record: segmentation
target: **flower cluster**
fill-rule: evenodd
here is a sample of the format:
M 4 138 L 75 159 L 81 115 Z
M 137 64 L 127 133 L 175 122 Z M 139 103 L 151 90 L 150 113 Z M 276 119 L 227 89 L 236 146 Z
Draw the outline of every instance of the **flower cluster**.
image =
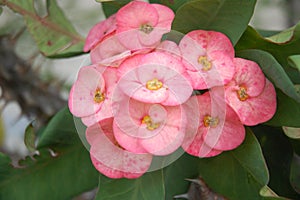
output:
M 91 160 L 96 168 L 102 173 L 111 178 L 137 178 L 147 171 L 151 164 L 153 156 L 160 156 L 169 155 L 181 147 L 189 154 L 200 157 L 210 157 L 235 148 L 241 144 L 245 136 L 245 130 L 244 125 L 254 125 L 267 121 L 274 115 L 276 108 L 276 95 L 273 85 L 266 79 L 259 66 L 252 61 L 234 57 L 234 49 L 230 41 L 224 34 L 213 31 L 195 30 L 185 35 L 178 44 L 172 41 L 163 39 L 163 35 L 170 32 L 174 14 L 169 8 L 158 4 L 151 4 L 140 1 L 132 1 L 106 20 L 95 25 L 90 31 L 83 51 L 90 52 L 92 65 L 83 67 L 79 71 L 78 77 L 70 92 L 69 107 L 73 115 L 80 117 L 83 123 L 87 126 L 86 135 L 87 140 L 91 146 L 90 151 Z

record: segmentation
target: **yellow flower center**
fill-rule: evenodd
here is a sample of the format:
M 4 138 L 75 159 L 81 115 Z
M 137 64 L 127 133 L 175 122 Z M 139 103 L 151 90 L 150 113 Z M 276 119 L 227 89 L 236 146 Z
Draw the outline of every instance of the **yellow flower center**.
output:
M 237 90 L 237 94 L 240 101 L 244 101 L 248 99 L 249 97 L 247 93 L 247 88 L 242 86 L 238 89 L 240 90 Z
M 216 127 L 218 125 L 219 121 L 219 120 L 216 116 L 215 118 L 210 116 L 211 115 L 206 115 L 203 120 L 204 126 L 207 127 Z
M 144 33 L 148 34 L 152 32 L 154 28 L 150 25 L 148 24 L 144 24 L 140 26 L 140 31 L 144 32 Z
M 153 123 L 153 122 L 150 116 L 146 115 L 142 120 L 142 124 L 146 124 L 147 125 L 147 129 L 151 131 L 157 129 L 160 125 L 160 123 Z
M 156 78 L 153 79 L 148 81 L 147 80 L 146 87 L 147 89 L 152 90 L 157 90 L 163 87 L 163 83 Z
M 97 88 L 94 95 L 94 102 L 96 103 L 100 103 L 105 100 L 105 95 L 101 92 L 99 88 Z
M 206 56 L 200 56 L 198 59 L 198 63 L 202 65 L 202 70 L 207 71 L 208 71 L 212 68 L 212 64 L 208 59 Z

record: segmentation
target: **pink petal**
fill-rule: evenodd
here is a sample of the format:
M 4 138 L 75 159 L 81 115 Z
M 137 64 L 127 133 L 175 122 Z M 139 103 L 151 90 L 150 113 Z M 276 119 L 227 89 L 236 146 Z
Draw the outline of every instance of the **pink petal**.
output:
M 102 104 L 103 103 L 96 103 L 94 100 L 94 95 L 96 90 L 98 89 L 102 92 L 103 92 L 105 87 L 105 83 L 103 78 L 101 74 L 97 69 L 95 66 L 87 66 L 82 68 L 81 68 L 78 74 L 78 77 L 72 88 L 70 92 L 69 101 L 69 107 L 72 114 L 78 117 L 83 117 L 91 115 L 95 113 L 101 108 Z
M 156 8 L 159 17 L 157 25 L 154 27 L 153 31 L 152 31 L 148 34 L 141 32 L 139 32 L 139 39 L 141 44 L 146 46 L 150 46 L 157 45 L 158 43 L 161 39 L 163 35 L 163 34 L 168 33 L 171 29 L 172 22 L 175 16 L 172 10 L 169 8 L 165 6 L 158 4 L 151 4 L 152 6 Z
M 114 135 L 119 144 L 125 149 L 130 152 L 139 154 L 142 153 L 147 153 L 147 152 L 140 143 L 140 139 L 138 137 L 134 137 L 129 134 L 131 132 L 125 132 L 119 127 L 117 123 L 114 123 Z M 134 125 L 136 126 L 130 127 L 124 127 L 129 130 L 130 130 L 130 128 L 133 133 L 139 133 L 139 128 L 141 127 Z M 125 126 L 124 124 L 121 125 Z
M 194 30 L 196 31 L 192 31 L 185 35 L 182 42 L 185 43 L 185 40 L 189 40 L 191 39 L 195 41 L 200 47 L 206 51 L 208 55 L 214 51 L 218 51 L 222 52 L 228 56 L 232 58 L 233 58 L 235 54 L 233 46 L 230 41 L 228 37 L 222 33 L 213 31 L 199 30 Z M 186 48 L 190 48 L 187 45 Z
M 152 131 L 150 131 L 147 129 L 145 124 L 142 124 L 142 119 L 146 116 L 150 116 L 153 122 L 163 125 L 165 120 L 167 116 L 167 112 L 164 107 L 158 104 L 148 104 L 131 99 L 125 99 L 125 97 L 121 103 L 122 107 L 115 115 L 114 127 L 117 126 L 122 133 L 134 138 L 141 139 L 146 139 L 155 135 L 159 132 L 161 128 L 158 128 Z M 119 142 L 123 147 L 122 142 L 118 140 L 119 139 L 118 134 L 116 137 Z M 116 130 L 115 133 L 116 135 Z
M 180 42 L 179 46 L 182 54 L 182 58 L 190 80 L 194 89 L 205 89 L 210 88 L 215 86 L 219 86 L 227 83 L 231 80 L 235 72 L 235 67 L 233 63 L 234 51 L 233 47 L 228 38 L 223 34 L 218 32 L 197 30 L 198 31 L 193 31 L 184 36 Z M 207 70 L 203 70 L 203 66 L 199 62 L 198 60 L 200 56 L 206 57 L 211 64 L 211 69 Z
M 164 34 L 170 31 L 169 30 L 169 29 L 157 27 L 154 27 L 152 31 L 149 33 L 145 33 L 141 31 L 139 31 L 137 35 L 140 43 L 143 46 L 150 47 L 154 47 L 159 44 L 163 35 Z
M 236 73 L 234 76 L 235 84 L 239 85 L 240 86 L 245 86 L 247 89 L 247 94 L 253 97 L 258 96 L 263 90 L 265 86 L 265 77 L 262 71 L 258 65 L 258 64 L 252 61 L 240 58 L 234 58 L 234 63 L 236 67 Z
M 205 143 L 212 148 L 223 151 L 230 150 L 231 150 L 239 146 L 243 141 L 245 137 L 245 129 L 239 118 L 233 110 L 228 106 L 226 106 L 226 118 L 224 123 L 218 127 L 214 128 L 210 128 L 207 132 L 204 132 L 203 137 Z M 215 136 L 218 135 L 218 132 L 222 132 L 221 133 L 217 141 L 216 142 Z
M 187 153 L 201 158 L 204 157 L 212 157 L 220 154 L 222 151 L 214 149 L 210 147 L 203 142 L 202 136 L 207 129 L 205 129 L 202 127 L 203 128 L 199 128 L 198 133 L 193 139 L 193 141 L 184 141 L 182 145 L 182 147 Z
M 101 41 L 95 48 L 92 49 L 90 54 L 92 62 L 93 63 L 98 63 L 105 66 L 117 66 L 127 57 L 131 55 L 131 51 L 127 49 L 122 45 L 114 34 Z
M 208 57 L 208 58 L 212 64 L 212 66 L 210 70 L 206 71 L 202 69 L 202 65 L 197 62 L 198 63 L 186 64 L 187 72 L 189 76 L 194 89 L 204 89 L 211 88 L 217 86 L 223 85 L 229 82 L 232 78 L 235 72 L 235 67 L 232 61 L 232 59 L 225 54 L 221 52 L 212 52 Z
M 100 67 L 100 66 L 96 68 L 101 72 L 104 79 L 106 88 L 105 89 L 105 99 L 102 104 L 101 108 L 94 114 L 84 117 L 82 117 L 82 121 L 86 126 L 90 126 L 100 121 L 100 120 L 108 118 L 113 117 L 112 103 L 113 95 L 116 87 L 117 81 L 118 83 L 117 71 L 115 68 L 107 67 Z
M 90 155 L 90 156 L 92 163 L 97 170 L 102 174 L 103 174 L 108 177 L 114 179 L 123 178 L 123 173 L 122 171 L 111 168 L 104 165 L 100 162 L 91 154 Z
M 162 41 L 156 48 L 155 51 L 160 52 L 165 52 L 170 54 L 176 57 L 177 59 L 181 60 L 181 52 L 178 46 L 175 42 L 167 40 Z
M 159 132 L 159 133 L 149 138 L 141 140 L 141 143 L 145 150 L 154 155 L 167 155 L 173 152 L 180 147 L 184 138 L 185 131 L 185 127 L 187 122 L 186 120 L 186 116 L 183 110 L 180 106 L 174 106 L 172 107 L 165 107 L 166 110 L 168 115 L 165 124 L 160 125 L 162 126 L 162 127 Z
M 136 71 L 133 70 L 126 74 L 126 75 L 122 76 L 119 82 L 119 87 L 124 93 L 130 97 L 143 102 L 150 103 L 159 103 L 164 101 L 168 96 L 167 89 L 163 87 L 157 90 L 150 90 L 145 87 L 145 83 L 141 82 L 136 72 Z
M 187 114 L 187 119 L 186 132 L 184 140 L 182 144 L 182 148 L 188 153 L 195 156 L 200 157 L 210 157 L 215 156 L 221 153 L 223 151 L 216 150 L 210 147 L 203 142 L 203 137 L 202 139 L 203 133 L 203 132 L 208 130 L 199 125 L 202 124 L 202 120 L 200 123 L 200 113 L 203 109 L 199 108 L 203 105 L 199 105 L 197 96 L 192 96 L 188 101 L 183 104 L 184 111 L 189 114 Z
M 106 126 L 110 126 L 110 131 L 108 128 L 104 134 L 103 131 L 98 124 L 95 124 L 96 127 L 99 127 L 99 129 L 92 127 L 87 128 L 86 132 L 87 135 L 92 134 L 97 134 L 97 137 L 94 137 L 91 146 L 90 152 L 93 163 L 97 170 L 109 177 L 114 178 L 124 177 L 129 178 L 135 178 L 140 176 L 147 171 L 151 163 L 152 156 L 148 154 L 135 154 L 122 149 L 115 145 L 113 140 L 107 136 L 113 136 L 112 127 L 112 120 L 110 120 L 110 124 Z M 91 132 L 97 132 L 95 133 L 89 133 Z
M 107 19 L 101 22 L 96 24 L 89 32 L 85 42 L 84 48 L 84 52 L 88 52 L 89 50 L 93 48 L 106 36 L 110 34 L 116 30 L 116 22 L 115 15 L 112 15 Z
M 165 80 L 165 85 L 167 86 L 169 94 L 167 99 L 161 103 L 164 105 L 167 105 L 172 106 L 181 104 L 187 101 L 190 96 L 192 95 L 193 89 L 189 80 L 182 75 L 180 74 L 176 74 L 176 76 L 172 77 L 173 78 L 166 81 Z
M 118 29 L 118 31 L 122 31 L 134 28 L 138 28 L 143 24 L 147 23 L 150 25 L 155 26 L 157 23 L 159 18 L 158 13 L 154 6 L 148 3 L 140 1 L 133 1 L 124 6 L 117 12 L 116 17 Z
M 184 70 L 182 63 L 172 55 L 160 52 L 155 52 L 140 56 L 136 56 L 132 58 L 128 59 L 121 64 L 119 71 L 121 78 L 119 82 L 119 86 L 122 91 L 129 96 L 137 100 L 150 103 L 161 103 L 165 105 L 176 105 L 180 104 L 184 102 L 189 98 L 192 93 L 192 88 L 188 80 L 184 76 L 180 75 Z M 150 90 L 146 88 L 147 82 L 154 79 L 157 79 L 163 83 L 163 87 L 157 90 Z M 173 95 L 169 100 L 165 100 L 171 95 Z
M 198 105 L 195 109 L 199 108 L 200 112 L 199 123 L 198 129 L 196 135 L 195 130 L 196 121 L 189 119 L 193 124 L 189 125 L 189 129 L 186 131 L 191 131 L 191 133 L 188 133 L 183 144 L 183 148 L 190 153 L 194 155 L 195 154 L 202 157 L 204 156 L 215 155 L 215 154 L 225 150 L 230 150 L 236 147 L 241 144 L 244 139 L 245 135 L 245 131 L 243 126 L 238 117 L 232 109 L 224 103 L 219 103 L 220 99 L 211 99 L 209 94 L 207 91 L 205 94 L 196 97 L 198 101 Z M 204 117 L 209 116 L 219 119 L 215 127 L 206 127 L 204 123 Z M 185 105 L 185 109 L 192 110 L 191 106 Z M 213 98 L 217 94 L 212 94 Z M 189 100 L 188 104 L 192 104 L 189 102 L 192 100 Z
M 100 121 L 101 120 L 108 118 L 113 117 L 113 113 L 112 109 L 111 100 L 107 99 L 108 100 L 103 101 L 101 108 L 94 114 L 84 117 L 81 118 L 82 121 L 84 125 L 86 125 L 88 127 Z
M 145 2 L 139 1 L 133 1 L 120 9 L 117 13 L 116 20 L 117 18 L 117 36 L 122 44 L 126 47 L 131 50 L 135 50 L 143 48 L 143 46 L 139 40 L 139 34 L 141 31 L 139 30 L 142 25 L 147 24 L 153 27 L 155 27 L 157 23 L 159 18 L 158 13 L 155 8 L 150 4 Z
M 257 125 L 257 124 L 265 122 L 272 118 L 276 111 L 276 93 L 274 87 L 271 82 L 266 79 L 266 83 L 264 89 L 259 96 L 254 97 L 250 97 L 246 100 L 244 101 L 240 101 L 237 96 L 236 91 L 231 87 L 226 90 L 226 99 L 228 103 L 235 111 L 239 117 L 242 123 L 249 126 Z
M 171 27 L 174 17 L 175 17 L 174 13 L 171 9 L 166 6 L 164 6 L 160 4 L 150 4 L 157 10 L 159 18 L 156 27 L 159 27 L 164 28 L 168 30 L 168 33 L 171 29 Z

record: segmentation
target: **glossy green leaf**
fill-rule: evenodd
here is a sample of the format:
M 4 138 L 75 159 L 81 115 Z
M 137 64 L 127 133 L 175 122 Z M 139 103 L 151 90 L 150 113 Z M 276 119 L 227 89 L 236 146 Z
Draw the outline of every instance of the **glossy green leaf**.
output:
M 275 59 L 270 53 L 260 50 L 250 49 L 252 50 L 246 50 L 238 52 L 237 51 L 237 56 L 251 60 L 252 60 L 259 64 L 259 65 L 269 80 L 278 88 L 282 90 L 285 94 L 294 99 L 298 102 L 300 103 L 300 96 L 297 92 L 293 83 L 285 72 L 283 68 Z
M 270 176 L 270 180 L 268 185 L 277 195 L 293 199 L 300 199 L 300 195 L 295 192 L 290 183 L 289 176 L 290 178 L 290 170 L 293 154 L 293 147 L 291 143 L 289 138 L 285 135 L 280 127 L 272 127 L 261 125 L 260 126 L 252 127 L 251 128 L 257 137 L 262 148 L 263 154 L 267 164 L 269 170 Z
M 106 17 L 112 16 L 111 15 L 116 13 L 119 9 L 131 1 L 132 0 L 115 0 L 111 1 L 95 0 L 98 2 L 102 3 L 102 5 L 103 11 Z
M 192 0 L 149 0 L 150 3 L 157 3 L 167 6 L 173 10 L 175 13 L 176 11 L 176 10 L 186 3 L 190 1 L 194 1 Z
M 290 177 L 290 181 L 292 186 L 297 193 L 300 194 L 300 156 L 294 153 L 291 165 Z
M 44 142 L 45 145 L 39 149 L 39 154 L 32 157 L 26 157 L 26 159 L 19 162 L 20 167 L 13 167 L 8 156 L 0 154 L 0 199 L 11 200 L 29 200 L 53 199 L 60 200 L 71 199 L 85 191 L 92 189 L 97 186 L 98 178 L 98 173 L 92 165 L 90 160 L 88 151 L 84 148 L 79 139 L 74 126 L 72 116 L 67 109 L 64 109 L 59 112 L 47 126 L 48 132 L 44 133 L 43 137 L 46 138 L 45 134 L 49 134 L 53 138 L 61 137 L 62 134 L 66 134 L 72 143 L 63 141 L 59 139 L 56 142 L 61 141 L 61 145 L 57 145 L 54 138 L 51 142 Z M 64 116 L 64 120 L 57 121 L 56 118 L 60 118 Z M 50 132 L 50 126 L 55 126 L 56 128 L 52 127 Z M 49 151 L 50 147 L 54 152 Z M 66 131 L 63 130 L 68 127 Z
M 66 57 L 82 53 L 83 46 L 84 40 L 76 31 L 69 21 L 65 16 L 62 11 L 58 6 L 55 0 L 47 0 L 47 15 L 42 17 L 38 15 L 35 9 L 34 4 L 34 0 L 28 0 L 24 1 L 16 0 L 0 0 L 0 4 L 5 5 L 14 11 L 22 15 L 26 21 L 27 27 L 37 44 L 40 50 L 45 56 L 52 57 Z
M 300 43 L 300 24 L 299 24 L 293 28 L 293 36 L 291 37 L 283 33 L 281 40 L 287 40 L 283 43 L 277 43 L 262 37 L 252 28 L 248 27 L 237 44 L 235 49 L 238 51 L 249 49 L 259 49 L 268 52 L 273 55 L 276 60 L 281 64 L 288 75 L 291 79 L 293 83 L 298 84 L 300 83 L 300 75 L 297 69 L 289 65 L 288 61 L 288 57 L 295 55 L 300 54 L 300 47 L 299 49 Z
M 36 150 L 35 146 L 36 136 L 34 128 L 32 123 L 30 123 L 27 127 L 25 131 L 24 140 L 24 142 L 27 148 L 30 152 L 34 152 Z
M 225 152 L 216 157 L 211 158 L 201 159 L 199 172 L 211 189 L 231 200 L 251 199 L 262 199 L 259 193 L 262 187 L 268 184 L 269 177 L 268 172 L 262 152 L 259 144 L 251 130 L 247 129 L 247 134 L 243 144 L 233 151 Z
M 265 123 L 266 124 L 274 126 L 281 126 L 300 127 L 300 103 L 297 102 L 293 99 L 289 97 L 284 94 L 279 90 L 276 90 L 277 98 L 277 109 L 275 115 L 272 117 L 273 118 Z
M 162 169 L 154 172 L 144 174 L 143 176 L 137 179 L 110 179 L 104 176 L 100 176 L 99 185 L 99 191 L 97 195 L 96 200 L 116 200 L 124 199 L 140 200 L 138 199 L 145 200 L 165 200 L 165 193 L 164 188 L 162 183 L 163 179 L 163 174 Z
M 245 30 L 252 16 L 255 6 L 256 0 L 246 0 L 242 1 L 236 0 L 195 0 L 187 3 L 182 6 L 177 10 L 175 18 L 173 24 L 173 29 L 183 33 L 186 33 L 198 29 L 212 30 L 221 32 L 227 35 L 230 39 L 233 44 L 237 42 Z

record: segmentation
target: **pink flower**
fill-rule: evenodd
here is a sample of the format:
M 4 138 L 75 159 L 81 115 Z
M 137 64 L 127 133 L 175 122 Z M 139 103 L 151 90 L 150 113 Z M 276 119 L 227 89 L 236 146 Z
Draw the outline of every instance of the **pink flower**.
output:
M 186 117 L 180 106 L 175 106 L 169 107 L 158 104 L 148 104 L 129 98 L 127 99 L 123 99 L 119 103 L 123 107 L 115 114 L 115 118 L 113 126 L 115 137 L 119 144 L 126 149 L 135 153 L 150 153 L 156 155 L 166 155 L 175 151 L 181 144 L 185 133 Z
M 179 105 L 186 101 L 191 95 L 193 90 L 188 80 L 184 76 L 184 68 L 180 60 L 169 54 L 161 52 L 155 52 L 144 55 L 138 55 L 128 59 L 123 62 L 118 69 L 120 79 L 118 86 L 125 94 L 137 100 L 148 103 L 160 103 L 164 105 Z
M 91 146 L 90 150 L 90 154 L 92 162 L 96 169 L 103 174 L 110 178 L 138 178 L 146 172 L 150 166 L 153 157 L 149 154 L 136 154 L 125 150 L 121 147 L 119 145 L 114 138 L 112 126 L 113 122 L 113 118 L 108 118 L 97 123 L 92 126 L 87 128 L 86 133 L 86 137 Z
M 93 124 L 102 119 L 112 117 L 113 113 L 112 113 L 110 96 L 111 96 L 117 81 L 116 72 L 113 68 L 107 68 L 96 65 L 86 66 L 81 68 L 78 74 L 78 78 L 72 87 L 69 98 L 69 107 L 72 114 L 78 117 L 81 117 L 84 123 L 89 126 Z
M 256 125 L 260 123 L 265 122 L 272 118 L 276 111 L 276 93 L 274 87 L 265 77 L 259 66 L 255 62 L 248 60 L 240 58 L 235 58 L 234 63 L 236 67 L 236 72 L 232 80 L 226 87 L 226 100 L 229 105 L 233 108 L 239 117 L 243 124 L 251 126 Z
M 126 47 L 131 50 L 136 50 L 145 48 L 154 47 L 162 39 L 162 35 L 170 31 L 172 22 L 174 18 L 174 14 L 172 10 L 165 6 L 157 4 L 150 4 L 145 2 L 139 1 L 132 1 L 123 7 L 118 11 L 116 15 L 117 27 L 117 35 L 121 43 Z
M 185 112 L 189 113 L 187 116 L 187 120 L 188 122 L 186 130 L 186 135 L 184 141 L 182 145 L 183 149 L 188 153 L 195 156 L 202 157 L 209 157 L 214 156 L 219 154 L 223 151 L 230 150 L 235 148 L 241 144 L 245 137 L 245 130 L 243 125 L 234 111 L 223 101 L 212 99 L 209 92 L 207 92 L 202 95 L 194 96 L 189 99 L 184 105 Z
M 183 37 L 179 45 L 187 71 L 194 89 L 205 89 L 226 84 L 230 81 L 235 71 L 235 68 L 233 62 L 234 54 L 234 50 L 232 45 L 229 39 L 223 34 L 219 32 L 200 30 L 196 30 L 191 32 L 190 32 Z
M 165 40 L 158 44 L 158 45 L 155 50 L 157 52 L 162 52 L 170 54 L 174 56 L 179 60 L 181 60 L 181 52 L 178 46 L 175 42 L 167 40 Z
M 122 61 L 128 57 L 132 54 L 131 51 L 124 47 L 119 41 L 115 34 L 113 33 L 104 39 L 96 46 L 91 50 L 90 54 L 92 63 L 96 64 L 100 64 L 105 66 L 109 66 L 118 67 Z
M 116 29 L 116 17 L 114 14 L 107 19 L 97 24 L 90 30 L 85 42 L 84 51 L 85 52 L 87 52 L 92 49 L 108 35 L 109 35 L 115 31 Z

